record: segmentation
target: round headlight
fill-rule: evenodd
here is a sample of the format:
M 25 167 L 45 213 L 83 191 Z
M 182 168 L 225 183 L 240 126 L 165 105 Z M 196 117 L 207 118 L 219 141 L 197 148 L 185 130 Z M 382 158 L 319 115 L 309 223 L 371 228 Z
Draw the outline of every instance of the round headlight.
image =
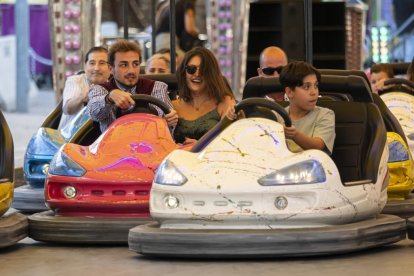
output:
M 76 197 L 76 188 L 72 186 L 67 186 L 63 189 L 63 193 L 66 198 L 71 199 L 75 197 Z
M 288 204 L 288 200 L 283 196 L 278 196 L 277 198 L 276 196 L 275 202 L 275 204 L 274 202 L 276 208 L 280 210 L 282 210 L 286 208 Z
M 46 175 L 48 172 L 49 168 L 49 164 L 44 164 L 42 167 L 42 172 Z
M 174 196 L 170 195 L 169 195 L 165 197 L 164 201 L 166 206 L 169 208 L 173 209 L 178 207 L 179 205 L 179 199 Z

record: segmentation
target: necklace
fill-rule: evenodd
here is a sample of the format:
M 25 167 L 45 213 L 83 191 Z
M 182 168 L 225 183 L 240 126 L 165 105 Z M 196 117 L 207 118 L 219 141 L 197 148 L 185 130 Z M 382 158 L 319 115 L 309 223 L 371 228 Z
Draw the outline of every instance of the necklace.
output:
M 199 111 L 200 107 L 206 102 L 210 99 L 208 97 L 202 101 L 197 105 L 195 103 L 193 98 L 192 103 L 193 108 L 197 111 Z

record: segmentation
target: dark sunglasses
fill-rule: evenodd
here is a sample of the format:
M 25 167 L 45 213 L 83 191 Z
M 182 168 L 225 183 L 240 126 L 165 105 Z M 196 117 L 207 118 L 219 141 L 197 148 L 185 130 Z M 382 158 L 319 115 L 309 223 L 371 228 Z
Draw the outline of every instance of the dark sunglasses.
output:
M 195 74 L 197 71 L 198 68 L 199 70 L 199 67 L 195 65 L 186 65 L 185 68 L 186 72 L 191 75 Z
M 277 67 L 271 67 L 261 68 L 263 73 L 266 75 L 273 75 L 276 70 L 280 75 L 280 72 L 282 68 L 281 66 Z

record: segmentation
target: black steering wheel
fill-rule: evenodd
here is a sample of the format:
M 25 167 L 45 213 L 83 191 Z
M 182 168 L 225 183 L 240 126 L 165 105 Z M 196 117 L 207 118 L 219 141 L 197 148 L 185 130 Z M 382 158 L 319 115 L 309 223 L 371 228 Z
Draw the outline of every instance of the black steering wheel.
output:
M 391 78 L 393 79 L 386 80 L 383 85 L 397 85 L 384 90 L 379 92 L 380 95 L 391 92 L 402 92 L 407 93 L 414 96 L 414 82 L 410 81 L 406 79 L 398 78 Z
M 243 100 L 237 104 L 235 108 L 235 112 L 237 113 L 241 110 L 246 111 L 248 112 L 250 108 L 255 107 L 262 107 L 267 108 L 278 113 L 283 119 L 287 127 L 291 127 L 292 123 L 292 122 L 286 110 L 280 105 L 275 102 L 263 98 L 257 97 L 251 97 L 253 98 L 248 98 Z
M 236 113 L 242 110 L 248 113 L 252 108 L 259 107 L 263 107 L 269 109 L 278 113 L 282 117 L 285 122 L 285 126 L 289 127 L 293 124 L 286 110 L 281 106 L 275 102 L 263 98 L 257 97 L 253 97 L 245 99 L 238 103 L 235 107 L 235 111 Z M 198 152 L 205 148 L 209 143 L 227 127 L 234 122 L 225 116 L 223 119 L 198 140 L 191 150 L 191 152 Z M 276 117 L 272 120 L 277 121 Z
M 135 105 L 129 109 L 125 111 L 118 108 L 116 113 L 118 118 L 119 117 L 123 115 L 134 113 L 148 113 L 152 114 L 154 113 L 149 104 L 156 106 L 161 109 L 164 113 L 165 114 L 167 114 L 171 112 L 171 108 L 165 103 L 159 99 L 149 95 L 143 94 L 133 94 L 135 95 L 131 95 L 132 99 L 135 101 Z

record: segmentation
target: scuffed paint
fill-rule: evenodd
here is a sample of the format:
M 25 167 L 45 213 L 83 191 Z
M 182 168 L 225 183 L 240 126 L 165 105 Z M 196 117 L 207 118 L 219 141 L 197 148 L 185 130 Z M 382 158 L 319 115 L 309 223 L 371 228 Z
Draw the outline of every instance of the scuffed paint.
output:
M 236 146 L 230 141 L 224 138 L 221 139 L 230 145 L 235 149 L 236 149 L 239 154 L 240 154 L 243 158 L 246 154 L 242 152 L 240 148 Z
M 358 209 L 356 205 L 346 196 L 341 192 L 335 189 L 335 192 L 339 195 L 342 200 L 346 205 L 350 205 L 354 210 L 353 216 L 354 220 L 355 218 L 358 214 Z
M 185 185 L 176 187 L 154 184 L 151 193 L 151 213 L 154 218 L 162 222 L 162 228 L 186 228 L 259 229 L 295 227 L 319 227 L 371 218 L 379 213 L 381 206 L 385 205 L 386 199 L 382 197 L 381 187 L 386 176 L 386 164 L 389 152 L 384 148 L 380 165 L 384 170 L 379 171 L 377 182 L 368 184 L 343 185 L 339 172 L 331 157 L 322 151 L 310 150 L 298 153 L 293 153 L 287 149 L 282 126 L 269 120 L 257 118 L 237 121 L 223 131 L 200 153 L 173 151 L 168 158 L 188 179 Z M 262 186 L 258 183 L 258 179 L 286 167 L 292 166 L 305 160 L 318 160 L 323 166 L 327 180 L 321 183 Z M 174 209 L 167 208 L 162 202 L 166 194 L 173 194 L 179 197 L 181 205 Z M 285 196 L 289 203 L 286 208 L 278 209 L 275 205 L 275 199 L 279 196 Z M 246 206 L 240 202 L 252 202 L 252 206 Z M 228 204 L 214 204 L 225 200 Z M 193 204 L 194 200 L 203 204 Z
M 256 125 L 256 126 L 264 131 L 264 134 L 259 135 L 262 137 L 263 136 L 267 136 L 271 137 L 274 142 L 275 145 L 278 145 L 279 143 L 279 139 L 278 141 L 277 137 L 275 137 L 273 133 L 269 132 L 266 128 L 265 130 L 261 125 Z

